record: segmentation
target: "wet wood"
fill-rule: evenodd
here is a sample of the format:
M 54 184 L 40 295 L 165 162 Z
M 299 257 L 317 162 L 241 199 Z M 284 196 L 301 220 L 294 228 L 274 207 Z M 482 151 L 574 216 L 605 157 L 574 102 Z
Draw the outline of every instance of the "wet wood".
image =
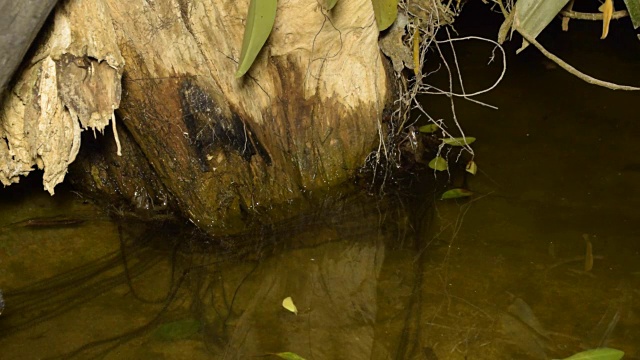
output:
M 49 74 L 65 78 L 54 82 L 59 93 L 50 93 L 58 116 L 69 129 L 55 147 L 58 159 L 33 153 L 37 145 L 28 146 L 17 164 L 9 154 L 22 146 L 17 141 L 22 135 L 18 130 L 0 135 L 10 140 L 3 161 L 13 164 L 0 173 L 0 179 L 6 184 L 29 172 L 34 163 L 45 170 L 46 188 L 53 193 L 53 186 L 63 178 L 80 142 L 79 132 L 86 128 L 102 129 L 113 117 L 113 108 L 124 127 L 118 127 L 123 157 L 103 152 L 79 166 L 86 189 L 114 196 L 120 195 L 133 204 L 142 192 L 156 203 L 170 196 L 180 214 L 211 234 L 234 233 L 254 224 L 286 218 L 298 212 L 310 194 L 340 183 L 354 175 L 378 143 L 385 106 L 389 104 L 390 84 L 378 46 L 378 33 L 370 0 L 342 1 L 329 15 L 313 0 L 279 1 L 276 23 L 272 35 L 249 72 L 241 79 L 235 78 L 248 2 L 171 0 L 141 2 L 68 0 L 56 12 L 52 33 L 31 62 L 54 64 Z M 40 70 L 22 73 L 24 96 L 13 99 L 18 113 L 28 106 L 23 100 L 42 78 Z M 64 34 L 55 30 L 66 26 L 73 37 L 68 47 Z M 86 114 L 99 121 L 85 124 Z M 138 166 L 143 176 L 135 175 Z
M 46 228 L 55 228 L 75 226 L 80 225 L 86 221 L 83 219 L 76 218 L 64 216 L 52 216 L 48 217 L 41 217 L 31 218 L 24 220 L 12 223 L 4 227 L 35 228 L 43 229 Z

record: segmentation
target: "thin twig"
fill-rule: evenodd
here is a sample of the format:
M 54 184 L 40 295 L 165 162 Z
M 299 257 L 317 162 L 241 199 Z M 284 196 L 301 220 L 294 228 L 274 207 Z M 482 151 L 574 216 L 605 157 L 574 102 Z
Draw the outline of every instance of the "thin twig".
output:
M 580 12 L 569 10 L 563 10 L 559 13 L 564 17 L 580 20 L 584 20 L 603 21 L 603 13 L 588 13 Z M 618 19 L 630 16 L 627 10 L 620 10 L 612 13 L 611 19 Z
M 617 90 L 638 91 L 640 88 L 631 86 L 621 85 L 597 79 L 581 72 L 544 48 L 541 44 L 537 42 L 535 38 L 514 24 L 514 28 L 522 35 L 524 39 L 537 48 L 541 53 L 567 71 L 577 77 L 588 83 L 604 87 L 613 90 Z

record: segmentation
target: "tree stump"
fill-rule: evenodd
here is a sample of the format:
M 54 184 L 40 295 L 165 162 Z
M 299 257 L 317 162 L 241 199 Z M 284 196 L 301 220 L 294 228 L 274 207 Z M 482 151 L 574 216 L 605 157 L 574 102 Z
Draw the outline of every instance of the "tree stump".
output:
M 390 98 L 390 83 L 378 45 L 378 32 L 370 0 L 342 1 L 329 13 L 314 0 L 279 0 L 274 30 L 250 71 L 243 78 L 235 79 L 249 1 L 208 0 L 204 1 L 175 0 L 135 2 L 66 0 L 56 8 L 50 30 L 1 106 L 1 136 L 7 139 L 7 146 L 0 151 L 0 179 L 5 185 L 28 173 L 34 164 L 45 170 L 45 188 L 51 192 L 77 154 L 82 129 L 102 130 L 109 122 L 125 125 L 114 129 L 123 146 L 121 158 L 114 149 L 87 156 L 77 166 L 84 185 L 104 194 L 135 200 L 142 192 L 153 204 L 164 203 L 169 196 L 183 215 L 212 235 L 240 232 L 254 219 L 277 219 L 290 214 L 287 204 L 303 202 L 312 193 L 343 182 L 362 166 L 368 154 L 377 147 L 382 128 L 382 114 Z

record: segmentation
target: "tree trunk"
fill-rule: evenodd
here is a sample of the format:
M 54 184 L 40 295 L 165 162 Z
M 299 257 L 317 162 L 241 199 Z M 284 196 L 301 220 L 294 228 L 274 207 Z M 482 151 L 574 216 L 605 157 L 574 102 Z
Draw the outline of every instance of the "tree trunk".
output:
M 45 169 L 45 186 L 51 193 L 78 150 L 80 129 L 102 129 L 113 116 L 113 109 L 126 128 L 117 128 L 124 147 L 121 159 L 112 151 L 79 163 L 85 179 L 101 191 L 134 199 L 142 193 L 157 204 L 167 192 L 187 218 L 211 234 L 230 233 L 244 229 L 250 219 L 271 219 L 287 215 L 275 209 L 299 200 L 316 191 L 343 182 L 364 164 L 366 156 L 375 148 L 381 129 L 382 112 L 389 98 L 389 84 L 378 46 L 378 33 L 370 0 L 341 1 L 329 14 L 314 0 L 280 0 L 272 34 L 249 73 L 239 80 L 235 77 L 249 1 L 210 0 L 206 1 L 173 0 L 140 2 L 67 0 L 57 7 L 52 31 L 2 105 L 2 125 L 8 145 L 2 166 L 18 158 L 22 175 L 34 163 Z M 43 151 L 43 142 L 25 142 L 34 133 L 20 133 L 18 123 L 42 135 L 40 125 L 45 117 L 55 129 L 67 129 L 56 144 L 44 144 L 60 150 L 55 161 Z M 7 170 L 0 170 L 4 184 L 15 180 Z M 19 148 L 26 152 L 16 158 Z

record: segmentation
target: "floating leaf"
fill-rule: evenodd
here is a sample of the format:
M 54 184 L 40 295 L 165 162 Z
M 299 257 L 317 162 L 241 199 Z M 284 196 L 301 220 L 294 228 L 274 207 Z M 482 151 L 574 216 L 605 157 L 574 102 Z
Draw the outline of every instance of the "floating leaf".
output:
M 277 356 L 283 359 L 288 360 L 305 360 L 304 358 L 292 352 L 282 352 L 280 353 L 269 353 L 272 355 Z
M 251 0 L 248 13 L 241 52 L 239 66 L 235 76 L 238 78 L 243 76 L 250 68 L 269 36 L 274 24 L 275 20 L 277 5 L 277 0 Z
M 474 142 L 475 142 L 476 138 L 474 137 L 458 137 L 454 138 L 450 138 L 442 139 L 442 143 L 453 146 L 464 146 L 469 145 Z
M 323 8 L 327 10 L 330 10 L 336 5 L 337 1 L 338 0 L 324 0 L 323 3 Z
M 448 169 L 448 165 L 446 160 L 443 158 L 439 156 L 437 156 L 429 162 L 428 166 L 432 169 L 438 171 L 443 171 Z
M 423 133 L 432 133 L 438 130 L 439 128 L 440 127 L 436 124 L 430 124 L 426 125 L 420 126 L 418 130 Z
M 456 189 L 451 189 L 445 192 L 441 195 L 441 200 L 449 199 L 453 199 L 467 197 L 468 197 L 474 194 L 469 190 L 461 188 L 454 188 Z
M 383 31 L 393 24 L 397 16 L 398 12 L 398 0 L 372 0 L 373 7 L 376 20 L 379 31 Z
M 291 312 L 295 313 L 297 316 L 298 312 L 297 308 L 293 302 L 291 297 L 288 297 L 283 300 L 282 305 L 283 307 Z
M 200 331 L 202 327 L 202 323 L 195 319 L 184 319 L 162 324 L 153 331 L 153 336 L 159 340 L 164 341 L 173 341 L 186 339 L 194 335 Z
M 465 170 L 469 173 L 473 175 L 475 175 L 477 172 L 477 163 L 476 165 L 475 161 L 472 160 L 467 163 Z
M 565 360 L 619 360 L 624 356 L 624 352 L 620 350 L 609 348 L 599 348 L 585 351 L 578 353 L 564 359 Z

